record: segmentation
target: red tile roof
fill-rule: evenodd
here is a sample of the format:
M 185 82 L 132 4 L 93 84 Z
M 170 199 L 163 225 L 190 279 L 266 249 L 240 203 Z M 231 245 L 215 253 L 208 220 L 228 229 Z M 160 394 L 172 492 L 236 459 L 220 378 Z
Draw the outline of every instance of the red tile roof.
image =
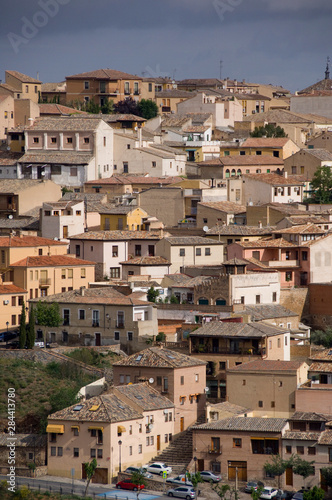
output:
M 273 186 L 285 185 L 288 186 L 296 186 L 303 185 L 306 180 L 304 176 L 292 175 L 287 176 L 289 177 L 284 177 L 284 176 L 272 173 L 264 173 L 260 174 L 243 174 L 244 181 L 247 178 L 256 181 L 272 185 Z
M 67 246 L 67 244 L 63 242 L 57 241 L 51 239 L 35 236 L 0 236 L 0 248 L 5 247 L 29 247 L 52 246 Z
M 25 291 L 24 289 L 12 284 L 1 284 L 0 287 L 0 295 L 5 294 L 12 294 L 23 293 L 27 293 L 26 289 Z
M 66 80 L 74 79 L 78 79 L 93 78 L 107 80 L 116 80 L 127 79 L 134 80 L 132 79 L 138 80 L 142 80 L 142 77 L 135 75 L 130 74 L 120 71 L 106 68 L 108 69 L 101 69 L 89 72 L 86 72 L 69 76 L 66 77 Z
M 241 147 L 243 148 L 248 147 L 256 147 L 279 148 L 283 148 L 285 145 L 290 139 L 288 138 L 247 138 Z
M 45 256 L 27 257 L 10 265 L 16 267 L 42 267 L 65 266 L 94 266 L 95 262 L 80 259 L 66 255 L 57 255 L 53 256 Z
M 274 372 L 283 371 L 297 371 L 300 366 L 305 362 L 301 361 L 290 361 L 268 360 L 255 360 L 247 363 L 244 363 L 228 370 L 233 372 L 244 371 Z

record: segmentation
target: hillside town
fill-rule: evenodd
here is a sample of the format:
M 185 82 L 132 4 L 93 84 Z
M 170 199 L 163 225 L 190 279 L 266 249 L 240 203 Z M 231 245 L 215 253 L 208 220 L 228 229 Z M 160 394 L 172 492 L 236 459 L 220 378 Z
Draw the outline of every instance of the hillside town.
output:
M 16 412 L 15 441 L 15 477 L 52 477 L 68 481 L 91 480 L 86 464 L 95 463 L 92 483 L 127 488 L 120 483 L 134 481 L 131 472 L 144 471 L 147 490 L 164 491 L 165 484 L 185 488 L 203 480 L 221 482 L 241 491 L 251 482 L 263 485 L 263 498 L 303 499 L 304 488 L 320 487 L 331 499 L 332 487 L 332 83 L 329 59 L 319 81 L 294 93 L 282 87 L 226 78 L 178 79 L 161 76 L 139 76 L 116 69 L 98 69 L 67 76 L 59 82 L 45 82 L 15 70 L 7 70 L 0 88 L 0 351 L 2 398 L 24 402 L 23 389 L 35 382 L 39 370 L 61 370 L 79 378 L 79 392 L 54 404 L 48 396 L 42 401 L 43 413 L 34 412 L 37 396 L 31 398 L 21 416 Z M 0 475 L 13 475 L 7 456 L 14 418 L 2 404 L 0 412 Z M 17 366 L 30 370 L 32 381 L 8 386 L 6 378 Z M 97 357 L 110 364 L 92 364 Z

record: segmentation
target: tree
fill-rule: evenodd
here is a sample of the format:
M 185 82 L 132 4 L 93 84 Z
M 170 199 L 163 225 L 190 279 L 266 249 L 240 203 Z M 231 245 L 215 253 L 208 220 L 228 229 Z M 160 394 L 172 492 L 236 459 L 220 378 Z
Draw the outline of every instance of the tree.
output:
M 24 349 L 26 344 L 26 320 L 25 303 L 23 299 L 20 321 L 19 336 L 19 347 L 20 349 Z
M 114 104 L 113 100 L 106 99 L 104 104 L 105 105 L 101 106 L 101 110 L 102 114 L 112 114 L 114 110 Z
M 149 302 L 155 302 L 157 297 L 159 296 L 159 290 L 155 290 L 153 286 L 148 290 L 147 294 L 147 298 Z
M 325 483 L 327 486 L 332 487 L 332 467 L 321 468 L 321 474 L 324 479 Z
M 284 129 L 279 126 L 276 127 L 272 124 L 266 124 L 265 126 L 255 127 L 254 131 L 250 134 L 252 138 L 253 137 L 267 137 L 271 138 L 271 137 L 275 138 L 282 137 L 287 137 L 286 133 L 285 133 Z
M 292 460 L 292 459 L 287 461 L 282 459 L 283 458 L 279 455 L 275 455 L 271 456 L 271 462 L 266 462 L 263 466 L 263 468 L 266 474 L 270 476 L 277 476 L 278 478 L 278 489 L 280 489 L 281 476 L 283 475 L 287 468 L 291 466 Z
M 262 492 L 264 488 L 262 487 L 264 486 L 260 486 L 256 488 L 258 489 L 252 488 L 251 492 L 251 496 L 252 500 L 259 500 Z
M 322 204 L 327 204 L 331 203 L 332 199 L 332 172 L 331 167 L 324 166 L 317 169 L 312 179 L 311 183 L 311 187 L 313 191 L 311 202 L 315 203 Z
M 313 487 L 313 488 L 308 491 L 303 492 L 303 499 L 306 500 L 323 500 L 325 496 L 325 493 L 323 489 L 316 486 Z
M 314 465 L 315 461 L 310 462 L 300 458 L 299 456 L 295 456 L 292 465 L 294 474 L 299 475 L 303 477 L 303 483 L 305 487 L 305 479 L 311 475 L 315 475 L 315 470 Z
M 310 337 L 310 341 L 312 344 L 325 346 L 323 347 L 328 348 L 332 347 L 332 329 L 327 327 L 326 331 L 317 330 L 312 332 Z
M 120 101 L 114 105 L 114 113 L 125 114 L 133 114 L 137 116 L 140 116 L 140 111 L 138 105 L 138 103 L 130 97 L 130 98 Z
M 147 481 L 145 475 L 144 475 L 145 473 L 143 469 L 140 469 L 137 471 L 132 472 L 131 478 L 131 482 L 136 485 L 142 485 L 146 486 L 147 485 Z
M 29 315 L 29 322 L 27 328 L 27 341 L 26 339 L 27 347 L 28 349 L 32 349 L 34 347 L 35 339 L 35 311 L 33 307 L 32 306 Z
M 49 398 L 49 402 L 51 406 L 51 413 L 54 413 L 63 409 L 71 406 L 79 402 L 78 392 L 77 387 L 67 387 L 59 390 L 53 393 Z
M 84 463 L 84 468 L 86 473 L 87 479 L 87 483 L 84 496 L 88 495 L 87 494 L 88 488 L 92 478 L 94 476 L 97 466 L 97 462 L 95 458 L 90 462 L 88 462 Z
M 147 120 L 156 117 L 158 114 L 158 108 L 157 104 L 153 101 L 149 99 L 143 99 L 139 102 L 138 107 L 141 116 Z
M 187 472 L 186 477 L 187 480 L 192 482 L 194 489 L 195 487 L 196 493 L 196 498 L 198 497 L 199 493 L 198 488 L 198 484 L 203 482 L 200 472 L 191 473 Z
M 175 295 L 171 295 L 170 299 L 170 303 L 173 304 L 179 304 L 179 300 Z
M 62 321 L 62 317 L 61 319 L 59 304 L 55 302 L 49 303 L 40 301 L 37 303 L 35 313 L 38 325 L 48 327 L 58 327 Z M 46 338 L 45 341 L 46 343 Z

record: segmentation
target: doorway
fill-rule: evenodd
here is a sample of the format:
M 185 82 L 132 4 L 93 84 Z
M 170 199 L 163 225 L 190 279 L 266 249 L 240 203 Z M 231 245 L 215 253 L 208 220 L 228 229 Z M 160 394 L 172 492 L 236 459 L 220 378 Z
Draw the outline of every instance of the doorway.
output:
M 157 435 L 157 451 L 160 451 L 160 445 L 161 441 L 160 439 L 160 435 Z
M 293 471 L 291 467 L 286 469 L 285 474 L 286 485 L 289 486 L 293 486 Z
M 183 432 L 184 430 L 184 417 L 180 417 L 180 432 Z
M 101 346 L 101 333 L 95 333 L 95 346 Z
M 233 461 L 229 461 L 228 464 L 228 479 L 230 480 L 234 480 L 235 482 L 236 476 L 236 470 L 237 472 L 238 481 L 247 481 L 247 462 Z

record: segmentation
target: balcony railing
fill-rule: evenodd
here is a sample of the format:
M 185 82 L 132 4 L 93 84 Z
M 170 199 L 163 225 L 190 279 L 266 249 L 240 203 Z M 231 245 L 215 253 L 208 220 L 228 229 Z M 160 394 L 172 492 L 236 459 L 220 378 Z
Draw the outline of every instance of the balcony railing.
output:
M 271 260 L 273 261 L 268 261 L 269 268 L 270 267 L 280 267 L 284 268 L 295 267 L 299 267 L 299 260 Z
M 99 327 L 100 325 L 100 324 L 99 320 L 94 320 L 96 321 L 92 321 L 92 327 Z
M 39 281 L 39 286 L 50 286 L 51 284 L 51 278 L 40 278 Z
M 201 353 L 218 354 L 222 354 L 245 355 L 257 355 L 255 356 L 265 355 L 266 351 L 265 347 L 261 348 L 237 348 L 239 349 L 233 348 L 234 349 L 226 348 L 220 348 L 209 346 L 192 346 L 191 353 Z
M 125 327 L 124 322 L 117 322 L 116 324 L 116 328 L 120 328 L 118 329 L 123 328 Z
M 216 447 L 212 447 L 208 446 L 208 453 L 211 454 L 219 455 L 222 454 L 222 446 Z

